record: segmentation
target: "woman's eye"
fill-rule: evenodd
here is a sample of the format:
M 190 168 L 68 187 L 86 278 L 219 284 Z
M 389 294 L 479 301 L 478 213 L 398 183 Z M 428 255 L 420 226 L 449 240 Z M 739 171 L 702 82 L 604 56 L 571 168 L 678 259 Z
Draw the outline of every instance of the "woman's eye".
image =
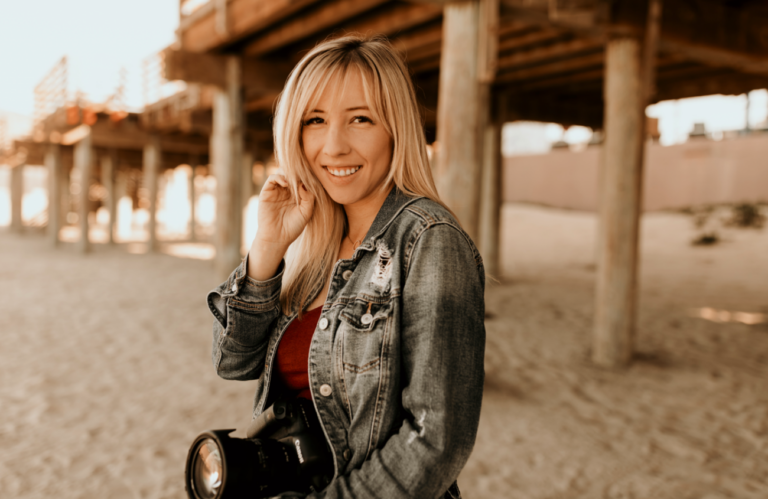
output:
M 372 123 L 372 121 L 369 117 L 365 116 L 355 116 L 353 119 L 352 123 Z
M 317 124 L 321 124 L 323 123 L 323 119 L 319 117 L 313 117 L 306 119 L 303 124 L 306 126 L 309 125 Z

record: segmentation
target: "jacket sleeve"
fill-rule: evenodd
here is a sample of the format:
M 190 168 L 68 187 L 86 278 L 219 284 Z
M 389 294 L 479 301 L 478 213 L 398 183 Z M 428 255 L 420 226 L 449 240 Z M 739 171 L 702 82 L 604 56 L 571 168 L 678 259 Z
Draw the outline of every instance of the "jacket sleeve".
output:
M 210 310 L 214 316 L 213 331 L 212 360 L 218 375 L 225 379 L 246 380 L 257 379 L 263 372 L 271 327 L 280 315 L 280 305 L 279 301 L 284 264 L 282 261 L 276 275 L 267 281 L 256 281 L 246 275 L 248 256 L 242 263 L 229 277 L 227 281 L 220 285 L 208 294 L 207 301 Z
M 417 236 L 407 267 L 409 272 L 402 293 L 402 319 L 403 329 L 400 333 L 402 354 L 402 403 L 405 418 L 400 428 L 392 434 L 383 447 L 374 451 L 362 467 L 337 478 L 323 491 L 310 497 L 337 498 L 439 498 L 456 479 L 468 459 L 474 444 L 478 425 L 483 391 L 485 335 L 484 320 L 484 271 L 481 259 L 463 232 L 452 225 L 437 223 Z

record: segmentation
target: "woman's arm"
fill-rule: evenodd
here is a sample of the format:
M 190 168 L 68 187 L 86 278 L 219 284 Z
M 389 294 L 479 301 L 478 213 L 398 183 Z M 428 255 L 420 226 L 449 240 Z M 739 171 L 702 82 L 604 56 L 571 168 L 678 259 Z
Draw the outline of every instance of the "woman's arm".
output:
M 382 448 L 374 451 L 362 467 L 336 479 L 322 492 L 308 497 L 341 498 L 423 498 L 438 497 L 449 488 L 467 461 L 473 447 L 479 420 L 484 378 L 483 366 L 485 342 L 484 315 L 484 271 L 481 263 L 464 233 L 449 224 L 437 224 L 424 231 L 415 242 L 403 295 L 402 329 L 400 333 L 402 354 L 402 405 L 408 415 L 399 430 L 393 434 Z
M 269 176 L 262 189 L 259 200 L 258 230 L 247 256 L 242 263 L 230 276 L 228 280 L 208 294 L 208 305 L 214 317 L 212 359 L 218 374 L 223 378 L 240 380 L 257 379 L 263 371 L 271 324 L 280 316 L 279 300 L 284 263 L 283 258 L 288 248 L 299 236 L 306 226 L 314 211 L 314 196 L 301 184 L 298 189 L 298 197 L 294 196 L 287 180 L 281 172 Z
M 226 379 L 248 380 L 258 378 L 263 371 L 271 326 L 281 313 L 279 298 L 284 264 L 280 264 L 275 275 L 271 278 L 263 281 L 258 281 L 246 275 L 249 256 L 243 262 L 230 276 L 227 281 L 209 293 L 207 299 L 209 308 L 214 316 L 212 359 L 218 375 Z

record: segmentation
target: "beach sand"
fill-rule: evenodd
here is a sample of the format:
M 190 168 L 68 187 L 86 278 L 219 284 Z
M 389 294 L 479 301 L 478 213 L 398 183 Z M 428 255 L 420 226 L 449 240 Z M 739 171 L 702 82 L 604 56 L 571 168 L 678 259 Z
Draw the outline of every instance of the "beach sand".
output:
M 733 321 L 768 314 L 768 230 L 727 229 L 723 243 L 709 247 L 690 246 L 694 232 L 690 217 L 678 214 L 652 214 L 644 216 L 637 360 L 628 370 L 613 372 L 595 368 L 588 362 L 594 289 L 595 215 L 511 204 L 503 210 L 503 271 L 498 284 L 488 286 L 486 386 L 477 445 L 459 480 L 465 498 L 768 498 L 768 324 L 717 323 L 695 314 Z M 53 251 L 40 234 L 14 235 L 0 232 L 0 450 L 0 498 L 182 498 L 185 454 L 193 438 L 205 428 L 243 428 L 249 423 L 254 384 L 217 379 L 210 361 L 211 319 L 203 298 L 216 283 L 210 261 L 178 258 L 163 254 L 131 254 L 125 246 L 95 245 L 91 255 L 79 255 L 70 244 Z

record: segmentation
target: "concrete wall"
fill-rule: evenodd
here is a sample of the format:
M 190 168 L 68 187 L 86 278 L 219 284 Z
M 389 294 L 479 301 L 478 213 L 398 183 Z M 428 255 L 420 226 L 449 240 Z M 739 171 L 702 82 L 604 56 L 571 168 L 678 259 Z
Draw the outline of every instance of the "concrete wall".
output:
M 643 210 L 650 211 L 704 204 L 738 202 L 768 202 L 768 134 L 756 134 L 721 141 L 693 140 L 684 144 L 664 147 L 654 143 L 648 146 L 643 199 Z M 544 155 L 505 157 L 503 173 L 503 198 L 505 202 L 531 202 L 557 207 L 589 211 L 596 211 L 598 203 L 598 179 L 601 148 L 594 146 L 582 151 L 556 150 Z

